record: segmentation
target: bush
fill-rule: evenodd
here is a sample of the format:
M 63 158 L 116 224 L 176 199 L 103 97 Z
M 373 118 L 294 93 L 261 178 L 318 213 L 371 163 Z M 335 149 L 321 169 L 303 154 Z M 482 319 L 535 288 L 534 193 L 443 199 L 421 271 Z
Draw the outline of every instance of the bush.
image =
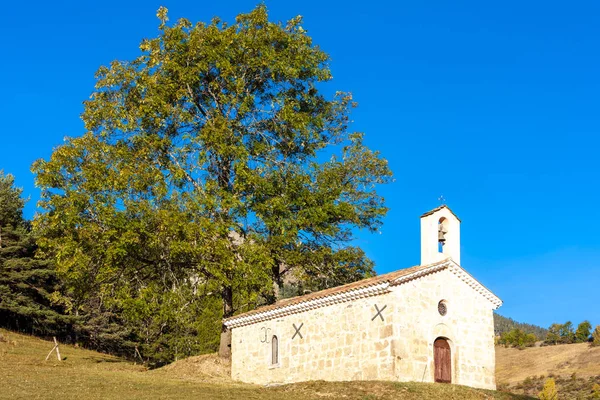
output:
M 588 341 L 590 337 L 592 326 L 590 322 L 586 320 L 587 321 L 584 321 L 579 324 L 575 333 L 576 342 L 580 343 Z
M 596 383 L 593 387 L 592 390 L 592 399 L 600 399 L 600 385 Z
M 536 340 L 536 336 L 533 334 L 528 334 L 517 328 L 515 328 L 510 331 L 503 334 L 498 341 L 498 343 L 508 346 L 512 346 L 520 348 L 531 347 L 535 344 Z
M 542 390 L 539 394 L 539 399 L 542 400 L 558 400 L 558 395 L 555 382 L 553 378 L 549 378 L 545 383 L 543 388 Z
M 592 335 L 592 346 L 600 346 L 600 325 L 597 325 Z

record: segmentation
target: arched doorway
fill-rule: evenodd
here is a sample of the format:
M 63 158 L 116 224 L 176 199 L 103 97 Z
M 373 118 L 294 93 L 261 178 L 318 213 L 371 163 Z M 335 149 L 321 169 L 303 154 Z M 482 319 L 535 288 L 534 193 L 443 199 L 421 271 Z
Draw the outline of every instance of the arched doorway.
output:
M 435 378 L 435 382 L 446 383 L 451 383 L 451 353 L 450 346 L 446 338 L 439 338 L 435 339 L 434 346 L 434 356 Z

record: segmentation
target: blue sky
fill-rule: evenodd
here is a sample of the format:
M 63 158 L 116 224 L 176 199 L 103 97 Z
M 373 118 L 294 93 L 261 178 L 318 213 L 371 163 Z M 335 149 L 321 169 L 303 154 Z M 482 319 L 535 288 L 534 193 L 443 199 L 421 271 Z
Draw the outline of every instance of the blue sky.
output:
M 305 0 L 300 2 L 266 1 L 272 20 L 285 20 L 300 14 L 313 41 L 332 56 L 331 67 L 334 78 L 327 90 L 352 91 L 360 107 L 353 113 L 354 130 L 365 132 L 367 145 L 382 152 L 395 172 L 396 183 L 380 189 L 391 209 L 380 234 L 362 234 L 359 243 L 376 262 L 379 274 L 419 263 L 419 215 L 437 206 L 441 194 L 462 220 L 462 265 L 505 302 L 499 313 L 523 321 L 547 326 L 553 322 L 589 320 L 600 325 L 597 303 L 600 284 L 600 197 L 598 155 L 600 147 L 600 53 L 597 42 L 600 37 L 600 3 L 589 1 L 570 3 L 546 1 L 466 2 L 366 2 Z M 32 217 L 39 194 L 29 168 L 34 159 L 47 158 L 64 137 L 82 135 L 81 104 L 93 91 L 95 70 L 114 59 L 127 60 L 138 56 L 140 39 L 157 35 L 156 10 L 161 4 L 169 8 L 171 21 L 181 17 L 204 22 L 217 15 L 228 21 L 254 7 L 256 1 L 107 1 L 99 2 L 13 2 L 3 5 L 4 17 L 0 29 L 3 41 L 0 69 L 0 169 L 15 175 L 18 184 L 31 199 L 25 212 Z

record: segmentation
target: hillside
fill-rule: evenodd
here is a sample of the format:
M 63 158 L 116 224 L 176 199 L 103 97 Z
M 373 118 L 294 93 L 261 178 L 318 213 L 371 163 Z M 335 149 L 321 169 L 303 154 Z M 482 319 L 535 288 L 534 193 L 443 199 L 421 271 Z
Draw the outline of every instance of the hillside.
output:
M 595 383 L 600 384 L 600 347 L 592 348 L 586 343 L 550 346 L 526 348 L 522 350 L 500 347 L 496 347 L 496 374 L 498 387 L 515 393 L 535 395 L 540 391 L 547 377 L 554 377 L 561 399 L 588 399 Z
M 524 380 L 529 377 L 542 375 L 547 376 L 551 374 L 558 376 L 570 377 L 574 372 L 580 377 L 600 376 L 600 347 L 592 348 L 587 343 L 573 344 L 527 348 L 523 350 L 512 348 L 496 347 L 496 375 L 498 383 L 516 383 Z
M 306 399 L 340 398 L 352 400 L 397 399 L 496 399 L 511 400 L 528 398 L 507 393 L 479 390 L 454 385 L 380 382 L 343 382 L 337 383 L 313 382 L 273 387 L 264 387 L 233 382 L 229 379 L 228 366 L 214 356 L 193 357 L 154 371 L 148 371 L 143 367 L 110 356 L 61 344 L 62 363 L 58 361 L 55 355 L 47 362 L 43 361 L 52 346 L 51 342 L 0 330 L 4 340 L 0 340 L 0 398 L 21 399 L 76 399 L 85 394 L 86 399 L 210 399 L 254 399 L 275 400 L 291 398 Z
M 502 334 L 510 331 L 515 328 L 519 329 L 524 332 L 529 334 L 530 333 L 534 334 L 539 340 L 545 340 L 548 330 L 539 326 L 525 323 L 521 323 L 513 320 L 512 318 L 508 318 L 494 312 L 494 328 L 496 335 L 502 335 Z

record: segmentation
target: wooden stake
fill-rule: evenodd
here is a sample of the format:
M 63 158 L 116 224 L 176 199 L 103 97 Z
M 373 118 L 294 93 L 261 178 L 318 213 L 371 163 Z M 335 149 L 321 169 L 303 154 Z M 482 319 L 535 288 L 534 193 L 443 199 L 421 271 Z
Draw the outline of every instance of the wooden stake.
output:
M 48 354 L 45 360 L 46 361 L 47 361 L 52 353 L 52 352 L 56 350 L 57 357 L 58 361 L 62 361 L 60 354 L 59 348 L 59 344 L 57 341 L 55 337 L 53 337 L 54 342 L 54 346 L 50 352 Z
M 57 357 L 58 361 L 62 361 L 62 360 L 59 349 L 59 344 L 54 336 L 53 339 L 55 344 Z
M 136 354 L 140 359 L 143 364 L 144 361 L 139 351 L 137 346 L 135 346 L 135 352 Z

